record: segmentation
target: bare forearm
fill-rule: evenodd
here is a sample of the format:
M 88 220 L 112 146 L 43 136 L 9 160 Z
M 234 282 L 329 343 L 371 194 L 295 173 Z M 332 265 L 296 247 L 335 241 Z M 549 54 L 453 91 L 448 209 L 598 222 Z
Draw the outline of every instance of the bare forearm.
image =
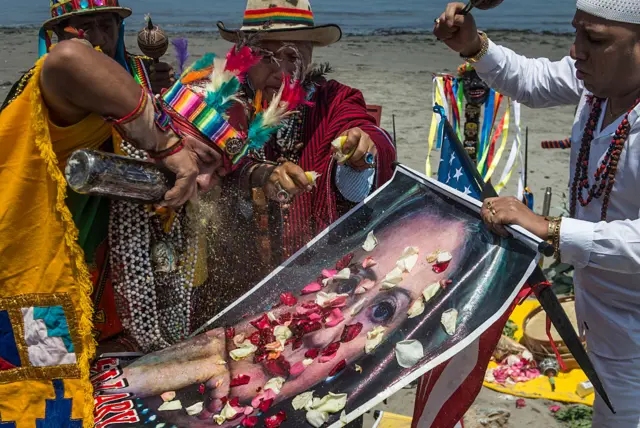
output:
M 122 66 L 107 56 L 78 41 L 63 41 L 53 48 L 45 60 L 43 66 L 40 81 L 43 96 L 50 110 L 61 115 L 69 114 L 73 116 L 77 115 L 94 113 L 105 117 L 124 117 L 136 108 L 140 98 L 141 88 Z

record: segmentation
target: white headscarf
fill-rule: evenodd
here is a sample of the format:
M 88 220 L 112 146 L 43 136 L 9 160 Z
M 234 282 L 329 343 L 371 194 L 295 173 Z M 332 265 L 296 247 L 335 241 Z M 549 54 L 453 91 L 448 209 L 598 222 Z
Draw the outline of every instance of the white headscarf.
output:
M 640 0 L 577 0 L 577 9 L 598 17 L 613 21 L 635 24 L 640 24 Z

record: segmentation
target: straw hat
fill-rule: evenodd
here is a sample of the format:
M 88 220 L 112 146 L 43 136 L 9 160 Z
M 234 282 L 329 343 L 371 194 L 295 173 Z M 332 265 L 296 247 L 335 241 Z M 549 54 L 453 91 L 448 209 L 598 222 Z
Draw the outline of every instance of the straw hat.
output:
M 260 40 L 285 41 L 310 41 L 316 46 L 327 46 L 340 40 L 342 32 L 339 26 L 334 24 L 315 26 L 314 19 L 309 0 L 248 0 L 244 16 L 243 26 L 239 29 L 227 29 L 222 21 L 217 23 L 221 37 L 230 42 L 237 42 L 237 31 L 252 33 L 260 32 Z
M 132 13 L 131 9 L 119 6 L 119 0 L 50 0 L 51 19 L 47 20 L 42 26 L 47 30 L 52 30 L 54 26 L 63 20 L 72 16 L 108 12 L 117 14 L 123 19 L 129 17 Z

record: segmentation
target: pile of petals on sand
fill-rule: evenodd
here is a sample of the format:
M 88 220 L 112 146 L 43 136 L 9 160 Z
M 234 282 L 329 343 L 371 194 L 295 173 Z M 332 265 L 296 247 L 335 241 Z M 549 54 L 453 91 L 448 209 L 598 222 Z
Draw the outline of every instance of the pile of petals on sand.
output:
M 532 355 L 529 351 L 525 351 L 520 355 L 510 355 L 500 362 L 497 367 L 487 370 L 485 377 L 486 382 L 496 383 L 502 385 L 514 384 L 520 382 L 526 382 L 540 376 L 541 374 Z

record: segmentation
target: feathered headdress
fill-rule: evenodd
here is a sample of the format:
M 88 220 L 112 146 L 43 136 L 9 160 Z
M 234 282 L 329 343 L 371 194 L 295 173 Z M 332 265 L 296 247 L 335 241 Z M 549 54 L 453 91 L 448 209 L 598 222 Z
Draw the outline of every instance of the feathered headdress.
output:
M 173 111 L 187 121 L 230 157 L 234 165 L 250 150 L 260 149 L 270 139 L 272 134 L 278 129 L 283 119 L 291 115 L 298 106 L 307 103 L 305 99 L 306 94 L 299 81 L 293 81 L 288 77 L 284 77 L 281 89 L 265 110 L 257 114 L 253 120 L 249 120 L 247 131 L 235 129 L 228 121 L 230 108 L 236 103 L 242 103 L 241 88 L 246 79 L 248 71 L 262 59 L 248 46 L 234 46 L 223 59 L 211 54 L 207 54 L 196 62 L 183 73 L 179 81 L 163 95 L 164 100 Z

